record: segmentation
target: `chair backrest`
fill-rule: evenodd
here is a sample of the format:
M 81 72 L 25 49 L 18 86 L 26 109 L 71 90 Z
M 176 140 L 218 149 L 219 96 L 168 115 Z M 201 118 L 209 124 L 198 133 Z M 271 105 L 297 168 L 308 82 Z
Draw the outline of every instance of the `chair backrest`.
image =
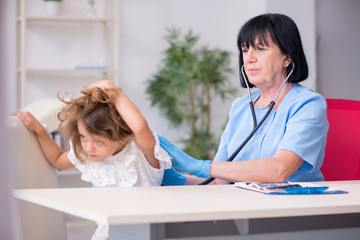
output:
M 339 99 L 326 99 L 327 103 L 327 115 L 329 123 L 329 129 L 325 151 L 325 156 L 323 165 L 321 169 L 326 181 L 347 180 L 360 180 L 360 101 Z
M 15 188 L 19 189 L 34 188 L 54 188 L 59 187 L 58 179 L 56 170 L 48 163 L 43 154 L 35 134 L 27 129 L 17 117 L 8 117 L 7 128 L 11 148 L 10 155 L 13 165 L 13 173 Z M 59 240 L 67 239 L 65 221 L 63 214 L 57 211 L 17 199 L 17 206 L 18 212 L 16 221 L 20 224 L 19 229 L 19 239 L 34 240 L 48 240 L 50 239 Z
M 57 117 L 58 112 L 66 105 L 57 98 L 46 98 L 44 99 L 40 99 L 31 103 L 27 105 L 20 110 L 24 111 L 28 111 L 32 113 L 42 124 L 44 124 L 49 132 L 52 132 L 57 130 L 59 125 L 59 121 Z

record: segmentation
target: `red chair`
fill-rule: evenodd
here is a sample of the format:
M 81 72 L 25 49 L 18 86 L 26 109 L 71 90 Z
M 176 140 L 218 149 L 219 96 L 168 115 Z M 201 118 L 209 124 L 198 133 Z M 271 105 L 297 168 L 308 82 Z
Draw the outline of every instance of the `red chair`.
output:
M 325 153 L 324 162 L 321 170 L 324 175 L 326 181 L 349 180 L 360 180 L 360 101 L 337 99 L 326 99 L 327 103 L 327 115 L 329 123 L 329 128 Z

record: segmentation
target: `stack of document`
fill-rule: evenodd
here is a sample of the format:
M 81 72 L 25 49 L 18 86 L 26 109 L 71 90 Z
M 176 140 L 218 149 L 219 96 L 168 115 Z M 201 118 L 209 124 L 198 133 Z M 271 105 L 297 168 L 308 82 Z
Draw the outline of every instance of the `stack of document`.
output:
M 244 189 L 260 192 L 267 194 L 286 195 L 314 194 L 344 194 L 349 192 L 340 190 L 336 188 L 319 185 L 314 183 L 306 182 L 292 182 L 270 183 L 248 182 L 237 182 L 234 186 Z

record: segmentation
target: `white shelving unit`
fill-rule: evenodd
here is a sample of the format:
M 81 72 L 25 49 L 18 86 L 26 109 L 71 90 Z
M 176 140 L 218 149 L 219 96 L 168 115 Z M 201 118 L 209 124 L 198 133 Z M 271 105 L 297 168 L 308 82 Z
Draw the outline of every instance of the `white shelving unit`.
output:
M 60 15 L 55 17 L 39 16 L 30 16 L 27 11 L 27 4 L 30 4 L 31 0 L 17 0 L 15 9 L 16 13 L 17 38 L 16 77 L 17 81 L 15 85 L 17 97 L 17 104 L 18 110 L 27 104 L 26 100 L 27 96 L 27 83 L 29 76 L 36 74 L 47 74 L 50 81 L 52 75 L 53 76 L 61 74 L 67 75 L 84 75 L 84 77 L 90 75 L 99 75 L 104 79 L 109 79 L 113 81 L 117 84 L 118 76 L 118 65 L 119 61 L 118 56 L 119 47 L 118 32 L 119 27 L 118 18 L 118 0 L 111 0 L 112 5 L 109 8 L 108 0 L 101 0 L 103 12 L 102 12 L 101 16 L 92 18 L 82 17 L 62 16 Z M 63 27 L 68 24 L 92 24 L 90 25 L 99 24 L 102 26 L 102 36 L 96 36 L 98 37 L 102 37 L 103 46 L 102 47 L 102 54 L 104 59 L 111 59 L 111 65 L 107 63 L 106 67 L 98 69 L 83 69 L 79 70 L 75 68 L 47 68 L 45 67 L 29 68 L 27 60 L 28 58 L 28 42 L 27 33 L 29 29 L 42 24 L 52 24 L 52 28 Z M 109 36 L 112 36 L 112 49 L 109 48 Z M 63 31 L 59 31 L 59 34 L 67 34 Z M 64 4 L 63 0 L 60 4 Z

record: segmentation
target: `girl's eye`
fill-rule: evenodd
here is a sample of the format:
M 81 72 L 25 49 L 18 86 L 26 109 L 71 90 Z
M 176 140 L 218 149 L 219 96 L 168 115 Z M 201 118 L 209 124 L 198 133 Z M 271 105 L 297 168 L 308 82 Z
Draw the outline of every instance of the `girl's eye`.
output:
M 96 140 L 96 144 L 101 145 L 103 144 L 103 142 L 99 140 Z
M 80 135 L 81 140 L 86 141 L 86 137 L 82 135 Z

